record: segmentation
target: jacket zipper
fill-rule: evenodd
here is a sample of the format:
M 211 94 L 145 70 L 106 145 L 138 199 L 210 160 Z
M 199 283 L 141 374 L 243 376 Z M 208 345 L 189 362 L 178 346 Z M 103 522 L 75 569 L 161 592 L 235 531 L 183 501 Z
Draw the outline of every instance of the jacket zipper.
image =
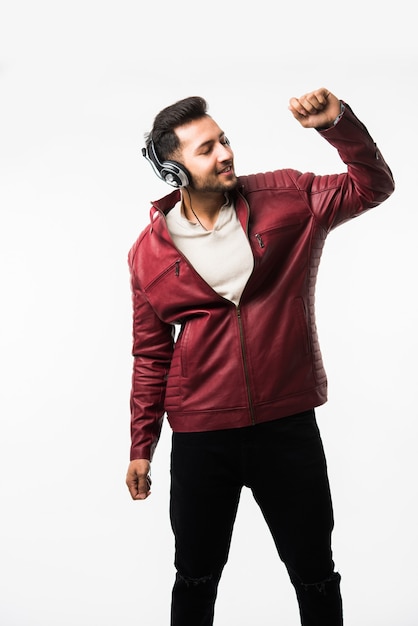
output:
M 254 426 L 256 422 L 255 417 L 253 404 L 250 390 L 249 379 L 248 367 L 247 362 L 244 343 L 244 336 L 242 324 L 241 313 L 240 307 L 237 307 L 237 316 L 238 320 L 241 350 L 243 360 L 245 380 L 246 384 L 247 395 L 249 407 L 251 422 Z

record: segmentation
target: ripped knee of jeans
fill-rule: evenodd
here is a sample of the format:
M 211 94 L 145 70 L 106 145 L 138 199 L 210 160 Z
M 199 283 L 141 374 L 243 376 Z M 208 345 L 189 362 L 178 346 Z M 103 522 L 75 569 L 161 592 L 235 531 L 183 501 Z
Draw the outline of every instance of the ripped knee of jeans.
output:
M 317 591 L 325 596 L 332 585 L 339 584 L 341 580 L 341 577 L 339 573 L 335 572 L 327 579 L 316 582 L 311 583 L 307 583 L 301 582 L 301 585 L 305 591 L 312 589 L 316 589 Z
M 177 579 L 185 583 L 187 587 L 196 587 L 202 584 L 204 584 L 211 580 L 212 580 L 213 576 L 212 574 L 208 574 L 208 575 L 196 578 L 194 578 L 182 575 L 180 572 L 177 572 Z

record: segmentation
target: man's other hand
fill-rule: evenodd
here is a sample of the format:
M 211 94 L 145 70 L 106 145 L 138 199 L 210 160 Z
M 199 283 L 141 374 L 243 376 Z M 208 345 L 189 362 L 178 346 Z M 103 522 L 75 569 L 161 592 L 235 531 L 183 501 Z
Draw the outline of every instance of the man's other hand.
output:
M 146 459 L 138 459 L 130 461 L 126 477 L 126 483 L 133 500 L 144 500 L 150 495 L 151 479 L 149 474 L 150 470 L 150 462 Z

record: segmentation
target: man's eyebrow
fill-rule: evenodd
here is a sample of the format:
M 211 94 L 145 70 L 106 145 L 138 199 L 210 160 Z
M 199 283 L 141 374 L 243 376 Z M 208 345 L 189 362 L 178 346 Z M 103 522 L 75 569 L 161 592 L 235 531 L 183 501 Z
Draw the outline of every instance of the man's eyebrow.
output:
M 214 139 L 210 139 L 206 141 L 201 143 L 196 149 L 197 152 L 199 150 L 214 143 Z M 224 130 L 219 133 L 218 139 L 221 139 L 225 134 Z

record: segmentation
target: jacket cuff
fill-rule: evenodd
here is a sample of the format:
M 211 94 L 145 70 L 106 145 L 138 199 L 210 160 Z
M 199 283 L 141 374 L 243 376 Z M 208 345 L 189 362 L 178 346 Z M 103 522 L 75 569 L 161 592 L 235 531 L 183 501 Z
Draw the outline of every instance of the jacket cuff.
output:
M 340 102 L 340 111 L 339 115 L 335 118 L 332 125 L 328 127 L 320 127 L 316 129 L 319 132 L 325 132 L 335 127 L 339 122 L 343 116 L 347 105 L 341 99 Z

